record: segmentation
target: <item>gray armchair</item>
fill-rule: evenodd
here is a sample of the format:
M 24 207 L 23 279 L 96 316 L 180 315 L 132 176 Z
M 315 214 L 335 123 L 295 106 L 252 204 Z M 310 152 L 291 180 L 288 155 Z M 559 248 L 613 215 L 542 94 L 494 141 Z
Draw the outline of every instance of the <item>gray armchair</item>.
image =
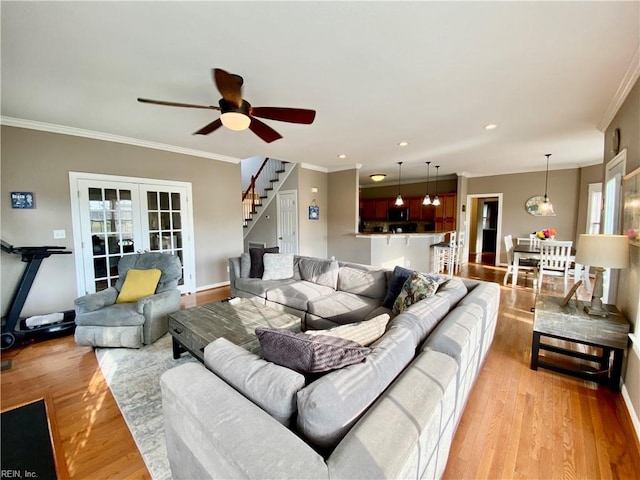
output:
M 101 291 L 80 297 L 75 300 L 76 321 L 75 340 L 77 344 L 88 346 L 141 348 L 143 344 L 150 344 L 154 342 L 168 331 L 168 321 L 167 314 L 180 310 L 180 292 L 177 287 L 181 274 L 181 264 L 178 256 L 154 252 L 122 256 L 118 264 L 119 277 L 115 286 Z M 123 285 L 129 269 L 143 270 L 156 268 L 162 273 L 154 294 L 130 303 L 115 303 Z

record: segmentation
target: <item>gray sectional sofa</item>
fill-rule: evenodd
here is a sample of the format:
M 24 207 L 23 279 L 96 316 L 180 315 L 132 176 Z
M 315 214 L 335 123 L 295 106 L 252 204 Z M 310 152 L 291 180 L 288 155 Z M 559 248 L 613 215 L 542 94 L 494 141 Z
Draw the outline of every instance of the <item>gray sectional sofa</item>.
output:
M 385 311 L 392 317 L 383 336 L 370 345 L 371 351 L 365 360 L 312 378 L 267 361 L 220 338 L 205 348 L 205 365 L 188 363 L 167 371 L 161 379 L 167 449 L 174 479 L 217 478 L 334 478 L 440 478 L 444 472 L 453 436 L 471 389 L 491 343 L 496 325 L 500 292 L 498 284 L 455 278 L 441 285 L 433 296 L 419 301 L 396 316 L 382 305 L 394 274 L 378 268 L 317 259 L 316 273 L 336 270 L 336 288 L 323 285 L 315 290 L 302 257 L 297 261 L 299 279 L 264 281 L 241 276 L 239 260 L 231 259 L 233 294 L 260 296 L 268 304 L 299 313 L 306 327 L 325 327 L 371 318 Z

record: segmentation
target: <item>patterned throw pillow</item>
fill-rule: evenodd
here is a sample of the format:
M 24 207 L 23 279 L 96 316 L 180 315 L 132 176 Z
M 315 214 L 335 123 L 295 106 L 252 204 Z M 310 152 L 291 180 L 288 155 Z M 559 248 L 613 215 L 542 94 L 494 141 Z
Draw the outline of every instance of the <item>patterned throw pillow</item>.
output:
M 329 371 L 341 368 L 345 366 L 360 362 L 371 352 L 370 348 L 364 347 L 355 342 L 336 337 L 325 336 L 321 335 L 313 336 L 302 333 L 294 333 L 285 329 L 275 329 L 257 328 L 255 332 L 259 340 L 264 359 L 274 363 L 291 369 L 301 373 L 316 373 Z
M 264 280 L 271 280 L 288 279 L 294 276 L 294 254 L 283 254 L 265 253 L 263 257 L 264 270 L 262 278 Z
M 419 301 L 434 295 L 438 287 L 438 283 L 432 278 L 427 277 L 419 272 L 414 271 L 411 275 L 405 282 L 400 293 L 395 301 L 392 309 L 393 313 L 398 314 L 402 312 L 415 303 Z

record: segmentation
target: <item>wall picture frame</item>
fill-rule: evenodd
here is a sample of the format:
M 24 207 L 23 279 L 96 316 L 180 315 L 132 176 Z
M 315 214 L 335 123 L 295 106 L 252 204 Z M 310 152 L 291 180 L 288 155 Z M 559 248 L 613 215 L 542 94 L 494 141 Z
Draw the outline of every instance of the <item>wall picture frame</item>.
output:
M 33 192 L 11 192 L 11 207 L 15 209 L 31 209 L 35 208 L 35 197 Z
M 309 212 L 308 214 L 309 220 L 319 220 L 319 206 L 317 205 L 310 205 L 309 208 Z
M 640 246 L 640 168 L 638 168 L 623 177 L 622 190 L 623 222 L 623 234 L 627 235 L 632 245 Z

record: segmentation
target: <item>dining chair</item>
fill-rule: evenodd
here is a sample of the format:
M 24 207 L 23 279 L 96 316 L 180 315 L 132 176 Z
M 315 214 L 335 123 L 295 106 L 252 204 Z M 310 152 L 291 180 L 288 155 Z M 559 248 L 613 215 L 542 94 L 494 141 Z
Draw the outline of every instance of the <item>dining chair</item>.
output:
M 572 241 L 558 241 L 546 240 L 541 242 L 540 249 L 540 259 L 538 271 L 538 288 L 541 292 L 544 275 L 564 277 L 564 287 L 566 291 L 569 277 L 569 271 L 571 264 L 571 253 Z
M 531 246 L 535 248 L 539 248 L 541 244 L 542 240 L 536 235 L 538 234 L 532 233 L 534 234 L 529 234 L 529 238 Z
M 507 269 L 503 281 L 503 285 L 506 285 L 508 280 L 508 276 L 514 274 L 515 270 L 513 250 L 513 239 L 512 235 L 505 235 L 504 240 L 507 256 L 507 263 L 508 261 Z M 524 271 L 525 274 L 530 272 L 533 273 L 533 287 L 535 292 L 537 287 L 538 267 L 538 262 L 534 259 L 521 259 L 518 266 L 518 269 Z M 525 287 L 526 285 L 526 276 L 525 278 Z M 517 277 L 515 283 L 517 283 Z

